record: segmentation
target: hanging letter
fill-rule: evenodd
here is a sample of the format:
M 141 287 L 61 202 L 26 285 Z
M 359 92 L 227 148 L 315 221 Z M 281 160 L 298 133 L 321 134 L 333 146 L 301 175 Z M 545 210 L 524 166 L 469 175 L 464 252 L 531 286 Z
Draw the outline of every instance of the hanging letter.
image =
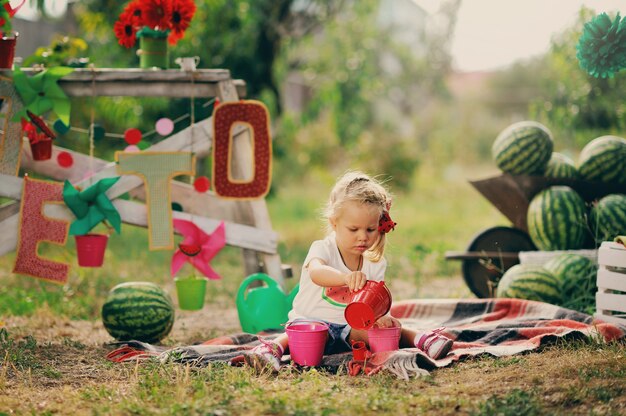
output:
M 64 186 L 60 183 L 54 183 L 31 179 L 25 176 L 24 181 L 21 205 L 19 233 L 16 258 L 13 270 L 14 273 L 24 274 L 58 283 L 66 283 L 70 264 L 47 260 L 38 256 L 38 247 L 40 242 L 48 242 L 65 246 L 70 222 L 50 219 L 43 214 L 44 202 L 56 202 L 63 203 L 62 191 Z
M 22 144 L 22 128 L 20 122 L 12 122 L 11 119 L 23 108 L 23 104 L 12 80 L 0 75 L 0 131 L 1 136 L 0 145 L 0 173 L 3 174 L 17 176 L 19 169 Z
M 271 178 L 272 147 L 269 132 L 269 117 L 267 109 L 261 102 L 248 100 L 248 101 L 222 103 L 216 108 L 213 116 L 214 122 L 213 149 L 213 168 L 212 177 L 216 194 L 222 197 L 241 199 L 252 199 L 264 197 L 269 190 Z M 253 159 L 253 175 L 251 180 L 234 179 L 232 173 L 231 159 L 233 154 L 233 132 L 234 126 L 239 123 L 244 124 L 249 128 L 252 139 Z
M 171 204 L 170 180 L 174 177 L 180 175 L 193 175 L 195 171 L 195 157 L 189 152 L 144 152 L 140 153 L 128 152 L 116 152 L 115 157 L 118 163 L 117 172 L 124 175 L 132 174 L 142 177 L 146 191 L 146 203 L 148 215 L 149 241 L 150 250 L 165 250 L 174 248 L 174 243 Z

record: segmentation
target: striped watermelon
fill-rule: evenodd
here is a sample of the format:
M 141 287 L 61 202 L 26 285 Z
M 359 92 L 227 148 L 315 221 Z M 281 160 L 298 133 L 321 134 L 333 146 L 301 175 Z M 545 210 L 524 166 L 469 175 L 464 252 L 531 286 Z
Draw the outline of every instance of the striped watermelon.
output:
M 626 195 L 622 194 L 609 194 L 599 200 L 592 206 L 590 214 L 589 223 L 597 242 L 613 240 L 617 236 L 626 235 Z
M 546 127 L 539 123 L 532 121 L 522 121 L 511 125 L 500 133 L 493 144 L 492 149 L 492 156 L 497 166 L 504 172 L 515 175 L 537 175 L 542 174 L 545 170 L 553 150 L 553 141 L 551 133 Z
M 591 181 L 596 181 L 609 183 L 613 182 L 618 183 L 626 183 L 626 139 L 620 137 L 607 135 L 596 138 L 587 144 L 582 150 L 579 157 L 579 171 L 583 179 Z
M 544 175 L 546 177 L 553 178 L 557 178 L 578 179 L 580 176 L 573 160 L 563 154 L 557 152 L 553 152 L 551 157 L 547 165 Z
M 596 284 L 597 266 L 595 262 L 588 257 L 579 254 L 571 253 L 562 253 L 545 263 L 543 267 L 557 278 L 561 286 L 564 301 L 580 299 L 585 296 L 595 301 L 594 295 L 597 290 Z
M 565 186 L 552 186 L 540 192 L 533 197 L 527 211 L 527 222 L 529 235 L 538 249 L 547 251 L 579 249 L 584 246 L 587 235 L 586 206 L 584 201 L 572 188 Z
M 171 330 L 174 322 L 174 308 L 170 297 L 158 285 L 148 282 L 126 282 L 113 287 L 109 293 L 102 308 L 102 319 L 104 327 L 111 336 L 118 340 L 136 340 L 146 342 L 157 342 L 167 336 Z
M 560 289 L 558 280 L 554 275 L 542 267 L 537 265 L 523 264 L 517 264 L 507 270 L 499 281 L 496 292 L 496 296 L 502 298 L 514 298 L 531 300 L 545 302 L 558 305 L 561 301 Z

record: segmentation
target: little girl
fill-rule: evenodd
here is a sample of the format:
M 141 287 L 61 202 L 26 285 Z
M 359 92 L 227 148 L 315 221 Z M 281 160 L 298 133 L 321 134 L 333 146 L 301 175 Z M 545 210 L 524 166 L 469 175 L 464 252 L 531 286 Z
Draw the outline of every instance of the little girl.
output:
M 382 281 L 385 275 L 386 261 L 383 257 L 387 232 L 395 226 L 389 215 L 391 197 L 381 183 L 361 172 L 348 172 L 338 180 L 331 192 L 324 214 L 328 222 L 329 233 L 325 239 L 313 242 L 302 267 L 299 291 L 295 298 L 289 316 L 290 321 L 301 319 L 323 321 L 330 325 L 325 354 L 330 354 L 351 351 L 351 341 L 367 341 L 367 331 L 350 328 L 345 319 L 344 312 L 346 305 L 328 297 L 328 288 L 339 288 L 349 294 L 353 293 L 363 288 L 367 280 Z M 417 347 L 432 358 L 437 359 L 446 356 L 452 346 L 452 341 L 435 331 L 419 333 L 403 327 L 401 335 L 401 347 Z M 270 341 L 261 339 L 261 344 L 244 357 L 246 363 L 260 370 L 269 366 L 277 371 L 280 366 L 280 359 L 288 347 L 288 339 L 285 333 Z M 384 316 L 374 324 L 379 327 L 400 326 L 400 322 L 390 316 Z

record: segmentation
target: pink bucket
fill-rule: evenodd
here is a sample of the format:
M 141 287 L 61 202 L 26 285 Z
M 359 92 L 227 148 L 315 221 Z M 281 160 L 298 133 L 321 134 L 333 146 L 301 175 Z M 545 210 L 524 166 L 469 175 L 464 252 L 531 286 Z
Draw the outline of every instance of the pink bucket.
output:
M 314 321 L 296 321 L 291 323 L 287 324 L 286 331 L 288 338 L 288 342 L 291 359 L 296 363 L 303 366 L 317 366 L 321 364 L 325 346 L 328 335 L 328 325 L 322 322 Z
M 388 328 L 372 328 L 368 330 L 368 334 L 369 346 L 372 353 L 384 351 L 391 351 L 398 350 L 401 333 L 401 327 L 390 327 Z

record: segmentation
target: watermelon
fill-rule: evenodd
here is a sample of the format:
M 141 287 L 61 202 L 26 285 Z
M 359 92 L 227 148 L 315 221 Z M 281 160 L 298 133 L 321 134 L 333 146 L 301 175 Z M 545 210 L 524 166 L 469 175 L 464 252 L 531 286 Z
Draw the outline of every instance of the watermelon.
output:
M 531 300 L 557 304 L 561 303 L 560 287 L 557 278 L 551 273 L 542 267 L 537 265 L 525 264 L 517 264 L 508 269 L 497 284 L 496 296 L 502 298 L 514 298 Z
M 136 340 L 150 343 L 159 341 L 167 336 L 171 330 L 174 322 L 174 308 L 171 298 L 158 285 L 148 282 L 126 282 L 113 287 L 110 291 L 102 307 L 101 313 L 103 324 L 108 333 L 114 338 L 121 341 L 130 340 Z
M 580 249 L 584 246 L 587 235 L 586 206 L 585 202 L 572 188 L 565 186 L 552 186 L 540 192 L 531 200 L 527 213 L 527 221 L 528 231 L 531 239 L 538 249 L 547 251 Z
M 553 141 L 551 133 L 546 127 L 539 123 L 532 121 L 522 121 L 511 125 L 501 132 L 497 137 L 492 147 L 492 155 L 496 164 L 503 172 L 515 175 L 537 175 L 542 174 L 545 170 L 553 150 Z
M 578 171 L 573 160 L 563 154 L 557 152 L 553 152 L 551 157 L 547 165 L 544 175 L 545 177 L 556 178 L 578 179 L 579 175 Z
M 350 291 L 348 286 L 334 287 L 329 287 L 323 288 L 322 294 L 322 298 L 328 302 L 336 306 L 346 306 L 351 300 L 353 295 Z
M 588 257 L 579 254 L 571 253 L 562 253 L 551 259 L 542 266 L 555 276 L 561 285 L 564 301 L 571 300 L 585 296 L 595 301 L 596 284 L 597 264 Z
M 622 235 L 626 235 L 626 195 L 622 194 L 609 194 L 600 199 L 599 201 L 595 202 L 591 209 L 589 221 L 591 229 L 597 242 L 606 241 L 611 241 L 616 237 Z
M 626 183 L 626 139 L 620 137 L 607 135 L 594 139 L 585 146 L 580 153 L 578 169 L 583 179 L 594 181 L 609 183 Z

